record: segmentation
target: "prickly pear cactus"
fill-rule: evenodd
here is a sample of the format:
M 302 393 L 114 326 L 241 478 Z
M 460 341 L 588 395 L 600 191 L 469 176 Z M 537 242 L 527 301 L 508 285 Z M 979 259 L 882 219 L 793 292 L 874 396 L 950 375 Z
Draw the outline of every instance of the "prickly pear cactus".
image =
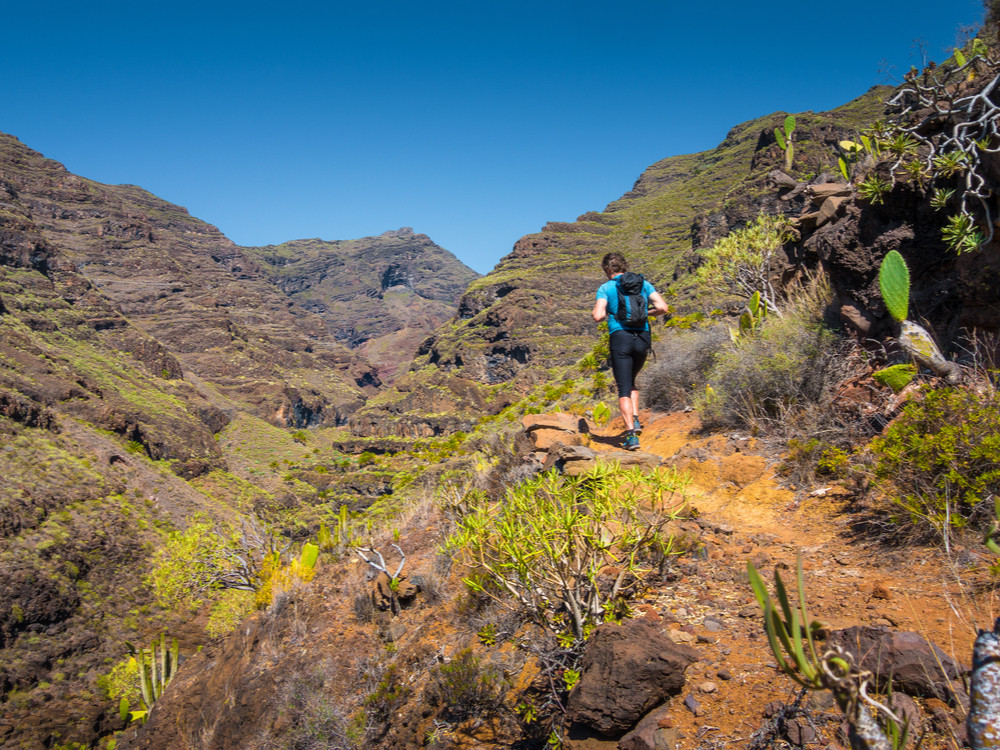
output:
M 907 319 L 910 281 L 908 268 L 902 256 L 896 251 L 892 249 L 884 258 L 879 271 L 879 283 L 883 300 L 891 316 L 899 323 Z
M 792 132 L 793 132 L 796 126 L 796 118 L 792 115 L 787 115 L 783 123 L 786 139 L 790 141 Z
M 916 367 L 911 364 L 900 364 L 884 368 L 874 372 L 872 377 L 880 384 L 890 387 L 895 393 L 899 393 L 913 380 L 917 373 Z

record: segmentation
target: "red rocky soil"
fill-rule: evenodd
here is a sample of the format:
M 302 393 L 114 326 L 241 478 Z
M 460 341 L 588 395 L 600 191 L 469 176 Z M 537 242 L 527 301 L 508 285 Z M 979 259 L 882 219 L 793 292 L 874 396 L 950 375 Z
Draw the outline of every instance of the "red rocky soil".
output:
M 844 492 L 833 485 L 795 492 L 781 486 L 773 460 L 755 452 L 754 441 L 744 436 L 698 436 L 699 423 L 695 414 L 651 415 L 641 439 L 643 451 L 657 454 L 692 477 L 689 493 L 697 517 L 681 523 L 681 529 L 703 545 L 703 553 L 682 558 L 677 579 L 653 591 L 637 608 L 639 615 L 662 625 L 674 641 L 695 647 L 702 658 L 688 669 L 685 690 L 668 702 L 659 726 L 669 728 L 674 748 L 749 747 L 766 722 L 764 709 L 774 702 L 795 703 L 798 686 L 778 671 L 763 631 L 760 611 L 747 581 L 746 566 L 749 559 L 765 574 L 780 567 L 784 581 L 794 586 L 796 559 L 801 554 L 810 616 L 838 629 L 859 625 L 883 626 L 922 634 L 967 669 L 976 627 L 991 627 L 994 618 L 992 590 L 983 583 L 988 555 L 975 549 L 954 553 L 951 561 L 936 549 L 908 548 L 891 551 L 851 536 Z M 920 701 L 921 721 L 930 732 L 923 747 L 957 747 L 963 713 L 934 698 Z M 820 732 L 816 747 L 847 745 L 838 731 L 839 717 L 828 696 L 807 697 L 815 726 L 800 718 L 788 734 Z M 591 740 L 571 743 L 572 748 L 614 748 L 617 743 Z M 597 450 L 611 450 L 613 428 L 590 443 Z M 779 746 L 788 739 L 779 730 Z

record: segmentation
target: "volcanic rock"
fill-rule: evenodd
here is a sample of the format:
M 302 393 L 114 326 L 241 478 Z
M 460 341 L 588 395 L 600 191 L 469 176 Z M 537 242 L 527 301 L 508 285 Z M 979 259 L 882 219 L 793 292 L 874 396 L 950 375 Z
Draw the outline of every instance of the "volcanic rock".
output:
M 643 620 L 630 620 L 620 625 L 606 624 L 597 628 L 588 643 L 580 664 L 581 678 L 570 694 L 567 705 L 567 719 L 590 727 L 605 735 L 619 734 L 632 728 L 640 718 L 671 695 L 679 693 L 684 684 L 684 670 L 699 657 L 693 649 L 675 644 L 666 637 L 658 626 Z

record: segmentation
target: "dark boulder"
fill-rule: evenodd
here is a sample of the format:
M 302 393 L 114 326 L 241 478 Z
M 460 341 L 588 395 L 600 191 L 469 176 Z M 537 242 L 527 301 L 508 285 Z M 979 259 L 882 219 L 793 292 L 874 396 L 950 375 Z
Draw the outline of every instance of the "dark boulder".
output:
M 957 700 L 955 690 L 961 683 L 962 667 L 939 648 L 915 632 L 898 632 L 882 626 L 856 626 L 830 633 L 829 646 L 838 646 L 853 656 L 856 664 L 863 670 L 871 672 L 874 676 L 877 689 L 885 691 L 891 678 L 893 690 L 913 696 L 936 698 L 953 703 Z
M 581 679 L 571 692 L 567 704 L 567 717 L 569 721 L 585 725 L 605 735 L 619 735 L 629 730 L 652 709 L 683 688 L 686 668 L 698 658 L 692 649 L 673 643 L 657 625 L 644 620 L 631 620 L 620 625 L 606 624 L 596 629 L 581 660 Z

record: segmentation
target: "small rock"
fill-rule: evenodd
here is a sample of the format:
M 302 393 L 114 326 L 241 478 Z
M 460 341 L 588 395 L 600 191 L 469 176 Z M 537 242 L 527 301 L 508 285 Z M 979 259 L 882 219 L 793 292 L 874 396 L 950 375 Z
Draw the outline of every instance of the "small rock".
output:
M 807 706 L 814 711 L 820 712 L 832 709 L 836 705 L 834 697 L 831 691 L 827 690 L 811 691 L 807 701 Z
M 696 716 L 702 715 L 701 711 L 702 711 L 699 701 L 692 695 L 688 695 L 684 700 L 684 706 Z
M 704 681 L 698 685 L 698 689 L 702 692 L 708 694 L 714 693 L 718 690 L 718 686 L 714 682 L 710 681 Z
M 703 621 L 704 628 L 711 632 L 718 632 L 724 629 L 723 623 L 715 617 L 706 617 Z
M 719 670 L 718 670 L 716 674 L 718 678 L 724 681 L 728 681 L 733 679 L 733 676 L 730 670 L 724 668 Z
M 807 744 L 816 741 L 816 733 L 808 723 L 800 719 L 792 719 L 786 723 L 785 731 L 790 743 L 799 747 L 803 747 Z
M 892 593 L 883 582 L 879 582 L 874 585 L 872 593 L 872 597 L 877 599 L 888 600 L 892 599 Z
M 668 637 L 675 643 L 680 644 L 686 644 L 696 642 L 696 637 L 695 635 L 682 630 L 671 630 L 667 632 Z
M 889 706 L 897 716 L 899 716 L 908 722 L 912 736 L 917 736 L 920 727 L 922 723 L 922 715 L 920 709 L 915 701 L 909 696 L 900 692 L 894 692 L 889 699 Z

